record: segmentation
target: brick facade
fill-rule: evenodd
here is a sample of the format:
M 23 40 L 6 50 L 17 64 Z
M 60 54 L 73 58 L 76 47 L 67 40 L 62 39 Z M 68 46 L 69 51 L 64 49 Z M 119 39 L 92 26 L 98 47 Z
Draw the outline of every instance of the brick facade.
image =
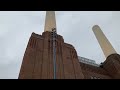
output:
M 19 76 L 19 79 L 53 79 L 53 51 L 51 33 L 49 32 L 43 32 L 42 36 L 34 33 L 33 32 L 28 43 L 28 45 L 25 52 L 21 68 Z M 76 51 L 72 45 L 65 43 L 62 37 L 63 36 L 57 35 L 56 44 L 56 78 L 59 79 L 83 79 L 84 77 L 82 73 L 81 66 L 80 68 L 79 62 L 78 60 Z
M 110 55 L 105 61 L 102 65 L 103 66 L 99 67 L 94 66 L 79 62 L 77 53 L 75 49 L 72 45 L 65 43 L 63 37 L 59 35 L 57 35 L 56 44 L 56 78 L 59 79 L 90 79 L 93 77 L 97 77 L 103 79 L 113 79 L 120 78 L 120 55 L 116 54 Z M 53 79 L 53 51 L 51 33 L 49 32 L 43 32 L 42 36 L 34 33 L 33 32 L 29 40 L 28 45 L 25 52 L 18 79 Z

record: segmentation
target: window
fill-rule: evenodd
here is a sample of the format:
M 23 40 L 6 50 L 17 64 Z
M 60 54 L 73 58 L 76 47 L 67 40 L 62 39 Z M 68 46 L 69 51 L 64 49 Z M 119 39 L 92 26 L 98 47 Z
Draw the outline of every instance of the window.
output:
M 91 75 L 91 79 L 94 79 L 93 75 L 92 77 Z
M 102 79 L 100 78 L 98 77 L 98 79 Z
M 92 76 L 91 75 L 91 79 L 102 79 L 100 77 Z

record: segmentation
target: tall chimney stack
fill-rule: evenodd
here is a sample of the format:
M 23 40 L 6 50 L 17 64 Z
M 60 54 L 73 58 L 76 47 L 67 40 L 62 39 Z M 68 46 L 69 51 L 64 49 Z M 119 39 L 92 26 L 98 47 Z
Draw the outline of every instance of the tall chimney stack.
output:
M 56 30 L 56 22 L 55 15 L 55 11 L 46 11 L 45 26 L 44 31 L 45 33 L 47 31 L 52 32 L 52 29 L 55 28 Z
M 113 54 L 117 53 L 116 52 L 114 48 L 113 48 L 111 44 L 106 37 L 98 25 L 94 25 L 96 26 L 92 26 L 94 27 L 92 28 L 95 35 L 99 43 L 106 58 L 110 55 Z

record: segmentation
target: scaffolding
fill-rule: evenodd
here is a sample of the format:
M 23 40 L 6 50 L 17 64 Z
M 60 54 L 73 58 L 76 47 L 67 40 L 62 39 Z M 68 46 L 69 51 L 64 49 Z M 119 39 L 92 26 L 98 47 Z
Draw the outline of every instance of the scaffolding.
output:
M 52 31 L 52 37 L 53 49 L 53 62 L 54 68 L 53 66 L 54 72 L 54 79 L 56 79 L 56 45 L 55 45 L 57 33 L 56 32 L 56 28 L 53 28 Z

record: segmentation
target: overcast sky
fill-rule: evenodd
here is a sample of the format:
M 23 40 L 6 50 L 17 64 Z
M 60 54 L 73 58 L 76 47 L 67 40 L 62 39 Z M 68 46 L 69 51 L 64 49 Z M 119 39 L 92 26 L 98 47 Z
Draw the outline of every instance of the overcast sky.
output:
M 120 52 L 120 12 L 104 11 L 56 11 L 57 32 L 57 33 L 63 36 L 65 42 L 73 45 L 74 46 L 76 50 L 78 55 L 84 57 L 94 60 L 99 64 L 105 60 L 105 57 L 92 30 L 93 25 L 99 25 L 104 33 L 115 49 L 119 54 Z M 24 53 L 29 39 L 32 32 L 34 32 L 41 35 L 44 30 L 45 16 L 45 12 L 43 11 L 28 11 L 30 12 L 24 11 L 23 12 L 17 11 L 0 11 L 0 79 L 17 79 L 19 74 L 20 69 Z

